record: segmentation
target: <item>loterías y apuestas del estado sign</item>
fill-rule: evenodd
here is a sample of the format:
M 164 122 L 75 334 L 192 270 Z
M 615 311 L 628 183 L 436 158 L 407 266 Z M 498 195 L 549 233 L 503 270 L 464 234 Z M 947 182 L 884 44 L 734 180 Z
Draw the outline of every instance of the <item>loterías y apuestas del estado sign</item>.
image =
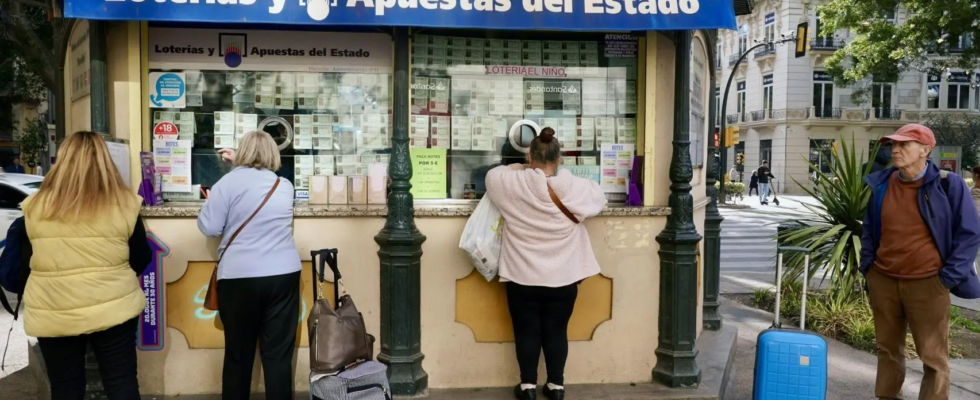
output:
M 64 13 L 67 18 L 107 20 L 230 23 L 438 27 L 457 28 L 569 30 L 578 31 L 616 31 L 736 29 L 733 0 L 65 0 Z

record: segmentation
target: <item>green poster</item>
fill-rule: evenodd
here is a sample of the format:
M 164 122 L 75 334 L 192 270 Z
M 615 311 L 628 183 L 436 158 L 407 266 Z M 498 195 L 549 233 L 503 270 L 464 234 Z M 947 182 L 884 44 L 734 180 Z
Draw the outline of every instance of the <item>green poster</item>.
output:
M 413 148 L 410 151 L 413 170 L 413 175 L 411 179 L 411 192 L 414 198 L 419 199 L 443 199 L 447 198 L 447 167 L 446 165 L 447 153 L 446 149 L 435 149 Z

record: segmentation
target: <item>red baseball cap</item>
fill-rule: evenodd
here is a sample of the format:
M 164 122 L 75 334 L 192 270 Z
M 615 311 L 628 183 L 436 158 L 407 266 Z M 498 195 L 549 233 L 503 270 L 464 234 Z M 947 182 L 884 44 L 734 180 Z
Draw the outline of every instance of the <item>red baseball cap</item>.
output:
M 885 144 L 893 141 L 902 142 L 913 141 L 918 142 L 924 145 L 935 147 L 936 143 L 935 137 L 933 131 L 929 128 L 920 124 L 907 124 L 897 130 L 894 134 L 883 137 L 879 140 L 880 143 Z

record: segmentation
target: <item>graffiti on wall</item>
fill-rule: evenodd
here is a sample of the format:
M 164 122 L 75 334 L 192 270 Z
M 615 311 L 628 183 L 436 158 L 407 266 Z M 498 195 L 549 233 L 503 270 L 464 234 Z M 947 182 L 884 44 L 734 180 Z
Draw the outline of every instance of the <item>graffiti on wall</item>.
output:
M 224 349 L 223 327 L 218 312 L 205 309 L 203 305 L 211 275 L 216 262 L 210 261 L 201 262 L 193 261 L 188 263 L 185 274 L 177 281 L 167 284 L 166 309 L 167 326 L 180 331 L 186 339 L 191 349 Z M 313 297 L 314 289 L 310 262 L 305 261 L 301 275 L 301 292 L 300 317 L 297 322 L 299 326 L 297 338 L 299 346 L 307 346 L 308 340 L 305 323 Z M 332 283 L 326 282 L 323 287 L 323 293 L 333 293 Z

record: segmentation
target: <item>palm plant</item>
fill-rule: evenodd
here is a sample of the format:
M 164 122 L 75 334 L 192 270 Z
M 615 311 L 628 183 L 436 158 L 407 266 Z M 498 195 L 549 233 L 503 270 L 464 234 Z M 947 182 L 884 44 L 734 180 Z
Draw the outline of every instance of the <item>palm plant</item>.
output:
M 813 213 L 813 217 L 793 222 L 802 222 L 804 226 L 779 233 L 779 242 L 784 246 L 804 247 L 811 250 L 808 278 L 812 281 L 817 271 L 824 269 L 823 280 L 829 280 L 830 295 L 836 298 L 849 298 L 860 293 L 861 276 L 859 272 L 861 243 L 862 223 L 871 194 L 870 188 L 862 178 L 870 173 L 872 163 L 865 164 L 862 151 L 858 151 L 852 136 L 850 145 L 841 138 L 841 148 L 832 152 L 833 161 L 828 175 L 822 172 L 817 166 L 807 161 L 811 169 L 817 172 L 817 180 L 810 186 L 794 181 L 808 194 L 816 199 L 817 204 L 805 206 Z M 800 278 L 804 267 L 803 255 L 799 253 L 789 253 L 784 256 L 785 279 L 792 280 Z M 877 146 L 872 151 L 869 159 L 873 160 L 878 150 Z

